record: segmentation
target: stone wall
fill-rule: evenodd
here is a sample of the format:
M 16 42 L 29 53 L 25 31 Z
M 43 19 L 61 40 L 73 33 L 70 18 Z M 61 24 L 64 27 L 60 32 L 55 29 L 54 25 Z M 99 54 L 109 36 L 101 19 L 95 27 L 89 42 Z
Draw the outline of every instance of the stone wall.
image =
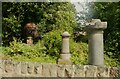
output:
M 43 63 L 26 62 L 16 62 L 5 60 L 7 61 L 3 60 L 5 61 L 2 61 L 2 63 L 0 63 L 1 64 L 3 65 L 0 65 L 0 71 L 2 71 L 1 76 L 4 77 L 120 77 L 120 68 L 112 67 L 107 67 L 87 65 L 61 65 L 57 64 Z

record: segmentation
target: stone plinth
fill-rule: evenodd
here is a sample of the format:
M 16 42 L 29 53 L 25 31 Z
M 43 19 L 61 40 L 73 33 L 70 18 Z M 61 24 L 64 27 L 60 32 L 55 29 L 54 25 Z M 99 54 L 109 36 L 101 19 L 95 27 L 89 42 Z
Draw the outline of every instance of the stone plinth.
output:
M 102 22 L 98 19 L 92 19 L 90 22 L 86 23 L 86 28 L 88 36 L 88 42 L 89 46 L 88 50 L 89 52 L 88 57 L 88 61 L 90 65 L 98 65 L 103 66 L 104 64 L 104 59 L 103 54 L 104 50 L 102 49 L 104 48 L 103 45 L 104 47 L 103 42 L 103 30 L 107 28 L 107 22 Z
M 68 32 L 64 32 L 62 35 L 62 50 L 60 55 L 60 59 L 58 60 L 58 64 L 71 64 L 70 56 L 71 58 L 69 51 L 69 38 L 70 34 Z

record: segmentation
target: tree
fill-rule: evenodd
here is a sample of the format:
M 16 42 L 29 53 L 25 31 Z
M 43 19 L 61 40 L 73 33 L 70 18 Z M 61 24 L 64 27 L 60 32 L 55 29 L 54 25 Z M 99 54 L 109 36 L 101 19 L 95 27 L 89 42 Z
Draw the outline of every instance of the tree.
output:
M 12 41 L 13 41 L 13 37 L 17 37 L 16 38 L 21 40 L 24 39 L 24 35 L 22 31 L 24 26 L 27 22 L 33 22 L 37 24 L 39 28 L 39 33 L 40 31 L 43 35 L 44 34 L 53 30 L 57 30 L 60 29 L 64 31 L 66 30 L 67 31 L 72 32 L 72 29 L 75 27 L 76 23 L 74 18 L 75 14 L 74 9 L 72 4 L 68 2 L 60 3 L 45 2 L 41 3 L 43 2 L 38 3 L 40 2 L 34 3 L 36 2 L 21 3 L 17 3 L 13 2 L 15 3 L 3 3 L 2 7 L 3 9 L 3 26 L 2 31 L 3 45 L 9 45 L 9 42 Z

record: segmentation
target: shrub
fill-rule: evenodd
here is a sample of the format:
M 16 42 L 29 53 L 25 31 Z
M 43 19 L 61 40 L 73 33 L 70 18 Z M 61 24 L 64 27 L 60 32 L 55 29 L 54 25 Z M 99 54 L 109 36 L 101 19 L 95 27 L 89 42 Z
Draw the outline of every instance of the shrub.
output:
M 88 45 L 85 43 L 80 42 L 78 43 L 74 42 L 71 38 L 70 40 L 70 47 L 71 59 L 74 65 L 75 64 L 88 64 Z
M 3 54 L 11 56 L 10 58 L 17 61 L 34 61 L 38 62 L 36 61 L 43 62 L 53 62 L 51 63 L 55 62 L 53 63 L 57 62 L 51 57 L 45 53 L 46 48 L 44 46 L 42 43 L 42 41 L 40 41 L 34 45 L 30 46 L 26 44 L 21 42 L 17 42 L 15 38 L 14 41 L 11 42 L 9 47 L 5 47 L 5 49 L 3 46 L 3 51 L 2 52 Z
M 60 56 L 62 45 L 62 39 L 61 34 L 64 32 L 61 30 L 55 30 L 57 31 L 53 31 L 48 33 L 44 35 L 44 40 L 43 38 L 45 46 L 47 50 L 46 49 L 46 53 L 50 55 L 51 56 L 53 56 L 56 60 L 57 62 L 57 60 Z M 86 43 L 81 43 L 83 42 L 77 43 L 73 40 L 72 35 L 70 38 L 70 47 L 71 59 L 74 65 L 75 64 L 87 64 L 87 60 L 88 56 L 87 57 L 88 52 L 88 48 Z
M 46 51 L 47 55 L 48 54 L 56 59 L 60 58 L 59 57 L 60 52 L 61 54 L 61 49 L 62 39 L 61 34 L 63 33 L 59 30 L 54 30 L 56 31 L 52 31 L 50 32 L 45 34 L 43 40 L 44 40 L 44 44 L 47 50 Z
M 120 62 L 117 60 L 120 60 L 116 58 L 112 58 L 113 55 L 109 55 L 109 56 L 105 54 L 104 55 L 104 62 L 106 66 L 116 67 L 120 67 Z M 112 54 L 112 52 L 107 52 L 110 54 Z M 118 57 L 120 57 L 119 55 Z

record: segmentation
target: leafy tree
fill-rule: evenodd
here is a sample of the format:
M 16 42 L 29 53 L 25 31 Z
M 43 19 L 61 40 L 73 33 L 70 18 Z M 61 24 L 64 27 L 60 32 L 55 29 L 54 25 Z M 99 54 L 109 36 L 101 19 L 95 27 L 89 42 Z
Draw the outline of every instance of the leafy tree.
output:
M 75 14 L 74 13 L 74 9 L 71 3 L 68 2 L 60 3 L 42 2 L 38 3 L 40 2 L 34 3 L 36 2 L 21 3 L 17 3 L 13 2 L 15 3 L 3 3 L 2 7 L 3 9 L 3 30 L 2 28 L 3 45 L 9 45 L 9 42 L 13 40 L 13 37 L 15 37 L 20 40 L 25 38 L 23 32 L 22 33 L 24 25 L 28 22 L 34 22 L 38 25 L 39 29 L 39 32 L 42 34 L 44 34 L 53 30 L 57 30 L 59 29 L 68 31 L 72 33 L 73 26 L 74 28 L 76 24 L 74 18 Z M 9 41 L 8 39 L 9 37 Z

